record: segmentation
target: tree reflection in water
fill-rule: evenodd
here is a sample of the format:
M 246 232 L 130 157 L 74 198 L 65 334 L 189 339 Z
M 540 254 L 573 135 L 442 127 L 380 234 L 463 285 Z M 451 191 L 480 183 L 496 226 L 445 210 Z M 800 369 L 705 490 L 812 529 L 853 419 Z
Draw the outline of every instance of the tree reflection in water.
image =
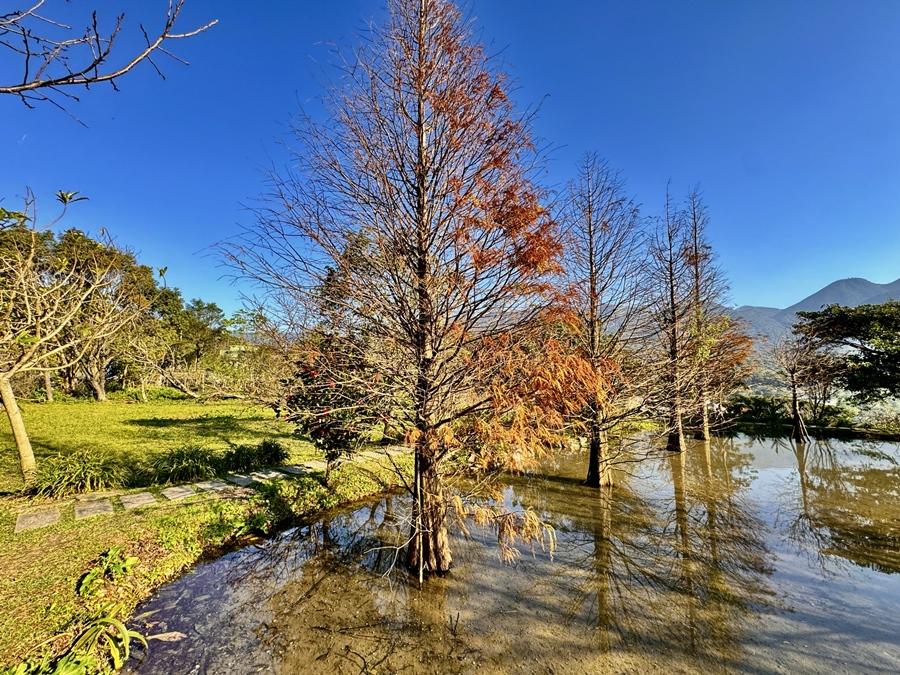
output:
M 817 440 L 809 444 L 779 443 L 780 447 L 787 446 L 796 458 L 798 493 L 795 510 L 788 513 L 787 536 L 799 550 L 808 552 L 823 569 L 833 569 L 849 564 L 871 568 L 884 573 L 900 573 L 900 466 L 893 456 L 882 451 L 877 443 L 835 444 L 828 440 Z
M 285 672 L 490 672 L 527 671 L 599 672 L 659 669 L 746 669 L 765 662 L 775 646 L 759 639 L 760 617 L 779 613 L 770 576 L 772 562 L 784 563 L 767 549 L 782 537 L 824 559 L 840 558 L 882 572 L 896 571 L 897 464 L 876 447 L 814 444 L 802 448 L 738 438 L 693 443 L 684 454 L 660 455 L 616 476 L 616 488 L 600 492 L 580 485 L 582 457 L 562 462 L 545 476 L 508 478 L 503 498 L 510 509 L 529 507 L 557 530 L 558 547 L 554 557 L 542 550 L 526 551 L 513 567 L 500 562 L 493 533 L 470 527 L 471 536 L 455 535 L 456 566 L 451 575 L 418 588 L 395 566 L 409 508 L 406 497 L 392 496 L 358 508 L 335 512 L 256 547 L 248 547 L 207 564 L 165 588 L 141 609 L 147 632 L 184 632 L 183 641 L 152 644 L 151 657 L 138 670 L 149 673 L 278 671 Z

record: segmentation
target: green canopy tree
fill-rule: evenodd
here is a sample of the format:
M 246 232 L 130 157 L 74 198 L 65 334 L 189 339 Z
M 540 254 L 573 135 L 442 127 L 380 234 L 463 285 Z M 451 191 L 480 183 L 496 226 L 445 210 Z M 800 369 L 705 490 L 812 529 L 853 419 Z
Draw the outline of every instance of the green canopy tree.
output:
M 133 254 L 108 245 L 87 235 L 79 230 L 71 229 L 60 234 L 55 245 L 55 255 L 63 259 L 86 262 L 87 268 L 80 272 L 87 278 L 98 270 L 96 262 L 104 261 L 100 269 L 110 277 L 110 283 L 103 292 L 93 295 L 64 333 L 62 340 L 68 340 L 70 334 L 89 330 L 93 317 L 111 308 L 101 306 L 116 303 L 121 311 L 129 316 L 129 321 L 121 323 L 117 332 L 108 334 L 105 339 L 92 341 L 89 347 L 78 360 L 66 359 L 73 362 L 76 369 L 80 370 L 96 401 L 105 401 L 107 397 L 107 375 L 114 360 L 127 361 L 128 344 L 125 333 L 136 326 L 138 319 L 148 307 L 158 291 L 152 269 L 137 262 Z
M 892 301 L 881 304 L 852 307 L 830 305 L 817 312 L 798 312 L 799 320 L 794 329 L 797 334 L 816 349 L 830 352 L 841 364 L 839 383 L 861 401 L 872 401 L 900 394 L 900 301 Z
M 30 483 L 36 470 L 34 454 L 12 387 L 12 379 L 25 373 L 39 373 L 57 370 L 80 362 L 93 345 L 118 333 L 132 318 L 110 255 L 111 244 L 104 245 L 103 250 L 87 247 L 62 252 L 56 248 L 57 241 L 51 231 L 34 228 L 35 201 L 29 198 L 22 212 L 0 210 L 0 396 L 14 436 L 24 480 Z M 76 193 L 60 193 L 56 196 L 64 208 L 79 198 Z

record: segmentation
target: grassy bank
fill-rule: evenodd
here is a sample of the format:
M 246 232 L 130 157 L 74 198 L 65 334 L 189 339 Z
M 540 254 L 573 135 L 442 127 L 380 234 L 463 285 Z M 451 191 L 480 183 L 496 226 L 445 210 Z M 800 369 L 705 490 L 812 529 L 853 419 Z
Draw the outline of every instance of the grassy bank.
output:
M 0 482 L 7 493 L 0 500 L 0 604 L 0 664 L 11 666 L 27 658 L 58 655 L 66 650 L 91 619 L 110 610 L 123 619 L 158 585 L 178 575 L 207 553 L 271 531 L 291 521 L 386 490 L 399 481 L 392 470 L 372 463 L 348 463 L 332 473 L 330 488 L 323 486 L 318 476 L 287 478 L 257 489 L 232 488 L 219 496 L 198 495 L 181 502 L 164 502 L 136 511 L 124 511 L 117 505 L 114 514 L 82 520 L 73 520 L 74 500 L 64 501 L 60 522 L 49 527 L 13 535 L 16 514 L 43 502 L 14 494 L 21 485 L 7 425 L 0 426 L 3 460 Z M 39 461 L 48 455 L 86 448 L 99 449 L 125 461 L 144 461 L 149 455 L 191 443 L 215 450 L 275 437 L 289 447 L 292 462 L 317 456 L 312 446 L 291 436 L 291 426 L 275 420 L 267 411 L 233 403 L 208 405 L 185 403 L 131 404 L 112 402 L 29 405 L 25 411 Z M 127 573 L 116 579 L 102 577 L 100 587 L 86 596 L 81 580 L 101 563 L 109 549 L 119 549 L 123 559 L 135 558 Z M 409 458 L 401 459 L 403 467 L 411 471 Z

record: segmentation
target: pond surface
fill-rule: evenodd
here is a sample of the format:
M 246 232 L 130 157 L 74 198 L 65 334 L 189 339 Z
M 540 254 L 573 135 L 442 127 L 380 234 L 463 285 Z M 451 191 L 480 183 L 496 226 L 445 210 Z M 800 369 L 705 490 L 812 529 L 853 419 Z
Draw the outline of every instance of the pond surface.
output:
M 361 507 L 331 513 L 316 523 L 287 531 L 263 545 L 244 548 L 202 565 L 165 587 L 138 609 L 134 627 L 146 633 L 168 633 L 167 641 L 152 641 L 149 654 L 131 667 L 138 673 L 459 672 L 643 672 L 746 671 L 762 673 L 830 672 L 900 672 L 900 445 L 864 442 L 816 442 L 800 449 L 783 440 L 740 437 L 693 444 L 687 453 L 635 463 L 617 474 L 617 486 L 607 497 L 580 485 L 585 458 L 564 458 L 543 476 L 509 480 L 503 491 L 509 508 L 531 507 L 557 531 L 556 553 L 523 548 L 521 558 L 511 566 L 500 561 L 494 533 L 473 527 L 453 536 L 454 568 L 450 576 L 430 581 L 421 590 L 393 565 L 396 555 L 393 545 L 405 535 L 406 498 L 388 496 Z

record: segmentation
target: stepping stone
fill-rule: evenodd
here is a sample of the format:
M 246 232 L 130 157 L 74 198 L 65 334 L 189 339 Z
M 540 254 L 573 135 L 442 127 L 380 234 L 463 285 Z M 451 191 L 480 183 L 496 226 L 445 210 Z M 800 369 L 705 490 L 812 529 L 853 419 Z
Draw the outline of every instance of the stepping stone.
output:
M 19 514 L 16 521 L 15 529 L 15 533 L 39 528 L 55 524 L 60 518 L 59 508 L 53 507 L 38 510 Z
M 195 494 L 194 489 L 189 486 L 183 485 L 181 486 L 175 486 L 164 489 L 160 492 L 169 500 L 178 500 Z
M 100 500 L 86 501 L 75 505 L 74 513 L 77 520 L 95 516 L 113 513 L 113 507 L 111 501 L 107 499 Z
M 154 495 L 148 492 L 142 492 L 140 493 L 128 494 L 120 496 L 120 500 L 123 506 L 127 510 L 132 510 L 143 506 L 154 505 L 158 503 Z
M 279 471 L 295 475 L 303 475 L 307 473 L 307 469 L 301 466 L 295 465 L 285 465 L 280 467 L 279 466 Z
M 318 460 L 312 460 L 303 463 L 302 467 L 303 466 L 310 470 L 315 471 L 325 471 L 327 466 L 326 462 Z
M 268 469 L 251 473 L 250 476 L 255 482 L 262 482 L 277 479 L 284 478 L 286 475 L 276 470 Z
M 231 474 L 233 475 L 226 476 L 226 480 L 239 486 L 244 487 L 251 485 L 253 479 L 248 476 L 240 474 Z
M 203 491 L 219 491 L 229 487 L 227 483 L 219 480 L 209 480 L 196 483 L 193 487 L 196 489 Z
M 74 497 L 76 501 L 83 502 L 100 500 L 118 495 L 120 491 L 105 491 L 103 492 L 98 492 L 78 494 Z

